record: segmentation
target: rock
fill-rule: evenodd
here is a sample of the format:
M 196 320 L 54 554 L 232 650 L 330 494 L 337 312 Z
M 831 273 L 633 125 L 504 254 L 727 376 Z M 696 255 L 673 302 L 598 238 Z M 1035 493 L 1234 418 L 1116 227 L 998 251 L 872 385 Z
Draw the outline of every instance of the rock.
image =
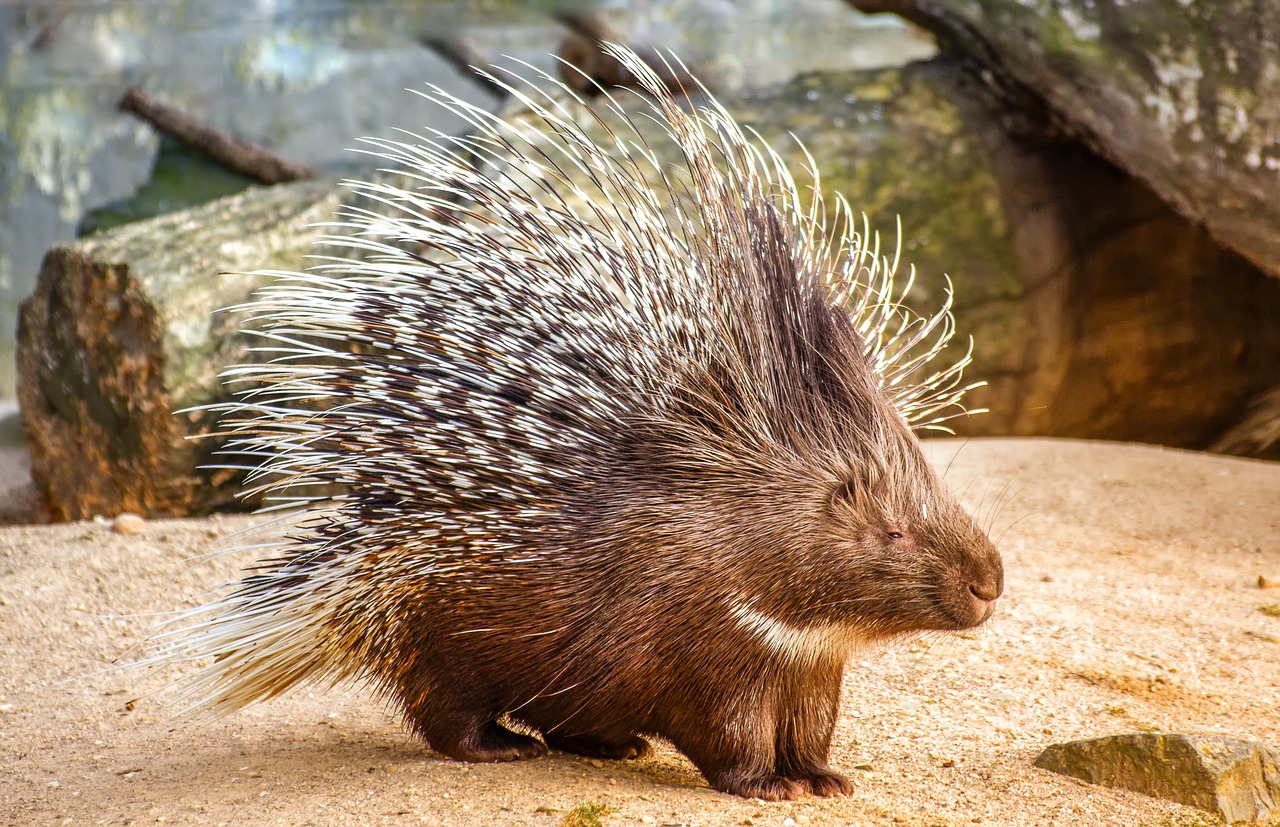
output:
M 1273 276 L 1280 276 L 1280 198 L 1280 130 L 1280 5 L 1246 0 L 1221 0 L 1211 3 L 1128 0 L 1124 2 L 1089 0 L 851 0 L 854 6 L 866 12 L 894 12 L 933 31 L 946 51 L 961 52 L 982 66 L 989 83 L 1017 107 L 1038 109 L 1059 132 L 1071 135 L 1114 164 L 1140 179 L 1184 218 L 1207 229 L 1222 244 L 1237 251 Z
M 1250 403 L 1247 410 L 1237 423 L 1231 426 L 1211 447 L 1214 451 L 1271 460 L 1280 460 L 1280 385 L 1261 393 Z
M 244 272 L 260 268 L 301 269 L 320 230 L 310 225 L 331 219 L 342 196 L 332 181 L 315 181 L 248 191 L 189 211 L 126 226 L 49 251 L 34 293 L 22 304 L 18 333 L 19 402 L 31 457 L 31 474 L 56 519 L 83 519 L 95 514 L 188 515 L 235 503 L 236 473 L 207 467 L 219 442 L 187 438 L 212 431 L 217 416 L 206 410 L 186 410 L 227 400 L 231 393 L 218 376 L 223 367 L 250 360 L 251 339 L 241 333 L 237 314 L 214 312 L 243 302 L 264 279 Z
M 137 535 L 143 532 L 146 524 L 144 519 L 140 515 L 129 513 L 124 513 L 117 516 L 112 524 L 112 532 L 124 535 Z
M 1188 805 L 1219 815 L 1228 822 L 1264 820 L 1280 813 L 1280 753 L 1262 744 L 1220 736 L 1139 733 L 1049 745 L 1036 760 L 1034 766 L 1103 786 L 1122 788 Z

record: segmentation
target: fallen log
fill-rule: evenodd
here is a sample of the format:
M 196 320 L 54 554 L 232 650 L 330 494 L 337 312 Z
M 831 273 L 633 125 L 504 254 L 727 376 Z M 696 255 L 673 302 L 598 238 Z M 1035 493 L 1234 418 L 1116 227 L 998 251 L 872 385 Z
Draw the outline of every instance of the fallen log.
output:
M 197 514 L 236 505 L 237 473 L 201 467 L 213 460 L 217 439 L 190 440 L 213 429 L 215 416 L 205 411 L 174 412 L 230 398 L 218 375 L 223 367 L 250 359 L 250 338 L 239 332 L 240 316 L 218 310 L 243 302 L 265 278 L 245 272 L 262 268 L 297 270 L 308 265 L 304 257 L 322 230 L 309 225 L 331 219 L 343 195 L 332 181 L 319 180 L 268 188 L 257 188 L 186 211 L 130 225 L 51 249 L 44 260 L 35 290 L 20 309 L 17 350 L 18 396 L 32 461 L 32 478 L 49 501 L 55 519 L 70 520 L 132 512 L 148 516 Z

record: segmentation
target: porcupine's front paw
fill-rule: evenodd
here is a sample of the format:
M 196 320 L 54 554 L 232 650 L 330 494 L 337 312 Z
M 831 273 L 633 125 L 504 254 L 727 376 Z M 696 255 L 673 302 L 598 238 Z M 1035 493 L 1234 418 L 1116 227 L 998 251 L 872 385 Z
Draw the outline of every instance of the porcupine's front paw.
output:
M 823 764 L 788 773 L 787 777 L 805 786 L 813 795 L 824 797 L 850 795 L 853 791 L 853 784 L 843 775 L 836 772 Z
M 544 754 L 547 748 L 541 741 L 529 736 L 511 731 L 495 721 L 490 721 L 471 731 L 457 734 L 454 738 L 428 737 L 429 741 L 434 748 L 451 758 L 471 762 L 503 762 L 533 758 Z
M 795 800 L 809 793 L 810 789 L 806 782 L 785 777 L 777 774 L 759 775 L 744 774 L 729 769 L 712 780 L 712 786 L 724 792 L 749 798 L 757 798 L 768 801 Z
M 644 738 L 637 736 L 618 741 L 613 741 L 585 736 L 567 736 L 552 732 L 544 732 L 543 737 L 549 747 L 555 750 L 583 756 L 611 760 L 620 760 L 641 758 L 647 756 L 651 751 L 650 745 Z

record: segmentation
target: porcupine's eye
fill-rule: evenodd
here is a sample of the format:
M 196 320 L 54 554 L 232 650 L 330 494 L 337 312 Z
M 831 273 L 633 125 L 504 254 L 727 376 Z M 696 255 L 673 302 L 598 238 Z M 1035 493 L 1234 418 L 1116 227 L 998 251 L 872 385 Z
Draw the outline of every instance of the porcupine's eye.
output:
M 896 540 L 901 539 L 905 536 L 901 532 L 893 531 L 889 531 L 886 536 L 892 540 Z

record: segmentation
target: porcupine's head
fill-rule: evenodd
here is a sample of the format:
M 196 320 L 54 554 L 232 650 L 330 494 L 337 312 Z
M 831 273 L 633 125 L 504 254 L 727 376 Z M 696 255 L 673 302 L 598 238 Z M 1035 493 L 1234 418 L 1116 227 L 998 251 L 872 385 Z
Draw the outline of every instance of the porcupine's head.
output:
M 675 362 L 657 405 L 630 427 L 620 473 L 608 482 L 610 496 L 629 491 L 616 510 L 628 531 L 643 535 L 653 522 L 666 528 L 641 541 L 649 549 L 665 547 L 685 556 L 720 555 L 728 609 L 741 623 L 790 657 L 838 656 L 850 643 L 916 631 L 956 631 L 985 623 L 1003 589 L 1002 560 L 988 537 L 943 485 L 923 453 L 911 424 L 938 427 L 960 392 L 955 365 L 914 384 L 907 378 L 952 334 L 946 311 L 924 320 L 897 304 L 891 285 L 892 266 L 852 244 L 857 280 L 822 269 L 768 201 L 741 216 L 745 255 L 712 245 L 700 251 L 703 262 L 721 252 L 720 272 L 749 273 L 733 311 L 711 319 L 708 327 L 726 337 L 694 361 Z

